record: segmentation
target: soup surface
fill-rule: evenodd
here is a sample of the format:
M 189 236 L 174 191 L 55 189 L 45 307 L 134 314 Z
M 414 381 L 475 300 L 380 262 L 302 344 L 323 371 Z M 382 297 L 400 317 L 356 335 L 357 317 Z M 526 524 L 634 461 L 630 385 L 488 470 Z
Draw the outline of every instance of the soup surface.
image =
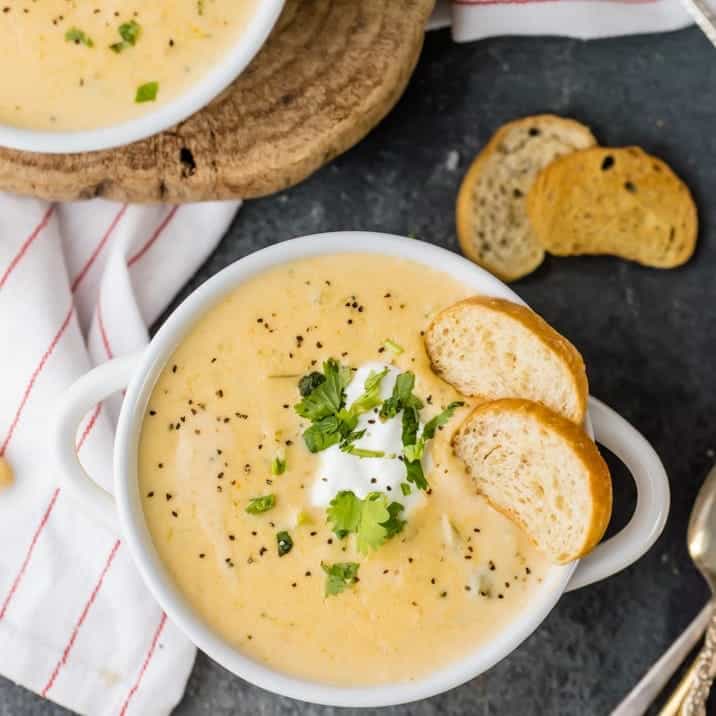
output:
M 238 39 L 259 0 L 157 0 L 141 3 L 124 0 L 99 1 L 93 3 L 62 0 L 23 0 L 8 5 L 0 15 L 0 29 L 5 41 L 5 57 L 9 63 L 0 76 L 0 123 L 35 129 L 75 130 L 104 127 L 137 117 L 175 98 L 204 75 Z
M 353 370 L 347 407 L 363 392 L 362 378 L 383 372 L 382 400 L 391 395 L 398 374 L 413 373 L 423 438 L 430 418 L 461 397 L 431 371 L 420 334 L 435 312 L 472 293 L 447 275 L 405 260 L 357 254 L 307 259 L 268 271 L 241 286 L 200 319 L 179 346 L 159 378 L 150 397 L 140 439 L 139 480 L 147 523 L 157 550 L 182 593 L 207 624 L 250 657 L 292 675 L 339 685 L 377 684 L 415 679 L 454 661 L 490 639 L 524 607 L 550 567 L 518 529 L 480 497 L 450 447 L 450 436 L 469 406 L 451 408 L 422 455 L 426 490 L 407 477 L 407 464 L 391 454 L 390 422 L 379 419 L 385 402 L 360 416 L 368 433 L 343 450 L 338 444 L 312 454 L 303 435 L 312 421 L 297 414 L 299 378 L 321 368 L 329 357 Z M 358 533 L 337 534 L 327 504 L 339 489 L 356 504 L 368 504 L 370 493 L 385 505 L 393 499 L 398 505 L 395 535 L 376 535 L 364 505 Z

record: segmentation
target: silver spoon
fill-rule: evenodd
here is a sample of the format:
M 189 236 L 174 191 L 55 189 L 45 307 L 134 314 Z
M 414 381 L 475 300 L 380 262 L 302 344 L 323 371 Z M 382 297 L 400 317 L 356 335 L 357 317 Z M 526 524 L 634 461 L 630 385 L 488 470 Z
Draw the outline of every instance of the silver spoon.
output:
M 716 613 L 712 609 L 711 600 L 702 610 L 665 654 L 660 658 L 614 711 L 610 716 L 642 716 L 673 675 L 709 625 L 716 636 Z M 692 509 L 687 536 L 689 552 L 697 568 L 704 576 L 712 591 L 712 600 L 716 590 L 716 466 L 714 466 L 705 479 Z M 659 716 L 673 716 L 678 712 L 693 676 L 698 670 L 695 660 Z
M 688 545 L 690 555 L 711 589 L 712 595 L 716 595 L 716 466 L 710 472 L 700 490 L 693 508 L 688 530 Z M 706 716 L 706 705 L 712 683 L 716 674 L 716 611 L 714 611 L 707 629 L 705 642 L 697 657 L 689 689 L 679 712 L 685 716 Z

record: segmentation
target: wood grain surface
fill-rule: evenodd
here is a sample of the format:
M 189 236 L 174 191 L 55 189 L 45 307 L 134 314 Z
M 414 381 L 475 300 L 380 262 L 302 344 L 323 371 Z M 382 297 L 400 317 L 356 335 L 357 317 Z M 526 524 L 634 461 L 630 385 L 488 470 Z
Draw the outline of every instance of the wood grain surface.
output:
M 119 149 L 80 154 L 43 154 L 0 149 L 0 189 L 55 200 L 71 200 L 98 196 L 122 201 L 175 203 L 204 200 L 255 197 L 272 193 L 297 183 L 364 137 L 390 110 L 404 90 L 421 50 L 426 22 L 435 0 L 289 0 L 270 38 L 248 69 L 208 107 L 169 131 Z

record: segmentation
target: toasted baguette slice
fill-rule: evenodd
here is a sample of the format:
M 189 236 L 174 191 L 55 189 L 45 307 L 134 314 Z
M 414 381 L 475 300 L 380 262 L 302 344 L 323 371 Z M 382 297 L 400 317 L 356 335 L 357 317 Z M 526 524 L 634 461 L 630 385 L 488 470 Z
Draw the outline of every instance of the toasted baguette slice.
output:
M 461 185 L 456 208 L 457 233 L 462 249 L 466 256 L 505 281 L 513 281 L 533 271 L 544 260 L 544 250 L 531 229 L 527 216 L 526 198 L 537 174 L 554 159 L 574 151 L 595 145 L 596 141 L 589 129 L 578 122 L 552 115 L 539 115 L 510 122 L 499 129 L 473 162 Z
M 598 543 L 607 528 L 612 508 L 612 486 L 608 468 L 595 445 L 579 426 L 537 403 L 519 399 L 505 399 L 480 405 L 467 416 L 453 437 L 453 445 L 457 455 L 464 461 L 479 493 L 483 494 L 493 506 L 521 527 L 533 543 L 555 563 L 565 563 L 584 556 Z
M 530 221 L 535 233 L 545 250 L 557 255 L 594 254 L 612 254 L 656 268 L 671 268 L 685 263 L 692 255 L 696 245 L 698 225 L 696 208 L 688 188 L 664 162 L 635 147 L 615 149 L 596 147 L 564 156 L 541 172 L 529 194 L 527 204 Z
M 463 394 L 489 400 L 517 397 L 538 401 L 577 423 L 583 422 L 588 394 L 588 385 L 584 363 L 575 347 L 530 309 L 503 299 L 476 296 L 454 304 L 437 315 L 424 333 L 425 346 L 434 371 Z

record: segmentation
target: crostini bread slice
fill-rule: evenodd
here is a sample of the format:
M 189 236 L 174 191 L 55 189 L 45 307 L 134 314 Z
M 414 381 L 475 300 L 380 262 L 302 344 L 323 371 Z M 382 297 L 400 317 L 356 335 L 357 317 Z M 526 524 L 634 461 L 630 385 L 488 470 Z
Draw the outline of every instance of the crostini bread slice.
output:
M 612 488 L 609 470 L 596 445 L 580 427 L 539 403 L 521 399 L 505 399 L 481 404 L 465 418 L 453 437 L 453 446 L 457 455 L 463 460 L 478 492 L 484 495 L 491 505 L 522 528 L 537 548 L 559 565 L 586 555 L 602 538 L 609 522 L 612 506 Z
M 589 128 L 573 120 L 546 114 L 527 117 L 507 123 L 498 130 L 472 163 L 461 185 L 456 206 L 456 220 L 458 239 L 465 255 L 505 281 L 513 281 L 535 270 L 543 262 L 544 250 L 533 231 L 527 218 L 526 197 L 538 173 L 552 161 L 574 151 L 594 146 L 596 141 Z
M 655 268 L 672 268 L 683 264 L 692 256 L 697 242 L 698 222 L 696 207 L 688 188 L 666 163 L 636 147 L 616 148 L 596 147 L 565 156 L 546 167 L 537 177 L 527 199 L 527 208 L 532 227 L 540 243 L 549 253 L 557 255 L 612 254 Z
M 573 345 L 530 309 L 504 299 L 482 296 L 475 296 L 451 305 L 436 316 L 425 332 L 424 341 L 434 371 L 464 395 L 490 400 L 515 397 L 538 401 L 577 423 L 583 422 L 588 394 L 588 385 L 584 363 L 580 354 Z

